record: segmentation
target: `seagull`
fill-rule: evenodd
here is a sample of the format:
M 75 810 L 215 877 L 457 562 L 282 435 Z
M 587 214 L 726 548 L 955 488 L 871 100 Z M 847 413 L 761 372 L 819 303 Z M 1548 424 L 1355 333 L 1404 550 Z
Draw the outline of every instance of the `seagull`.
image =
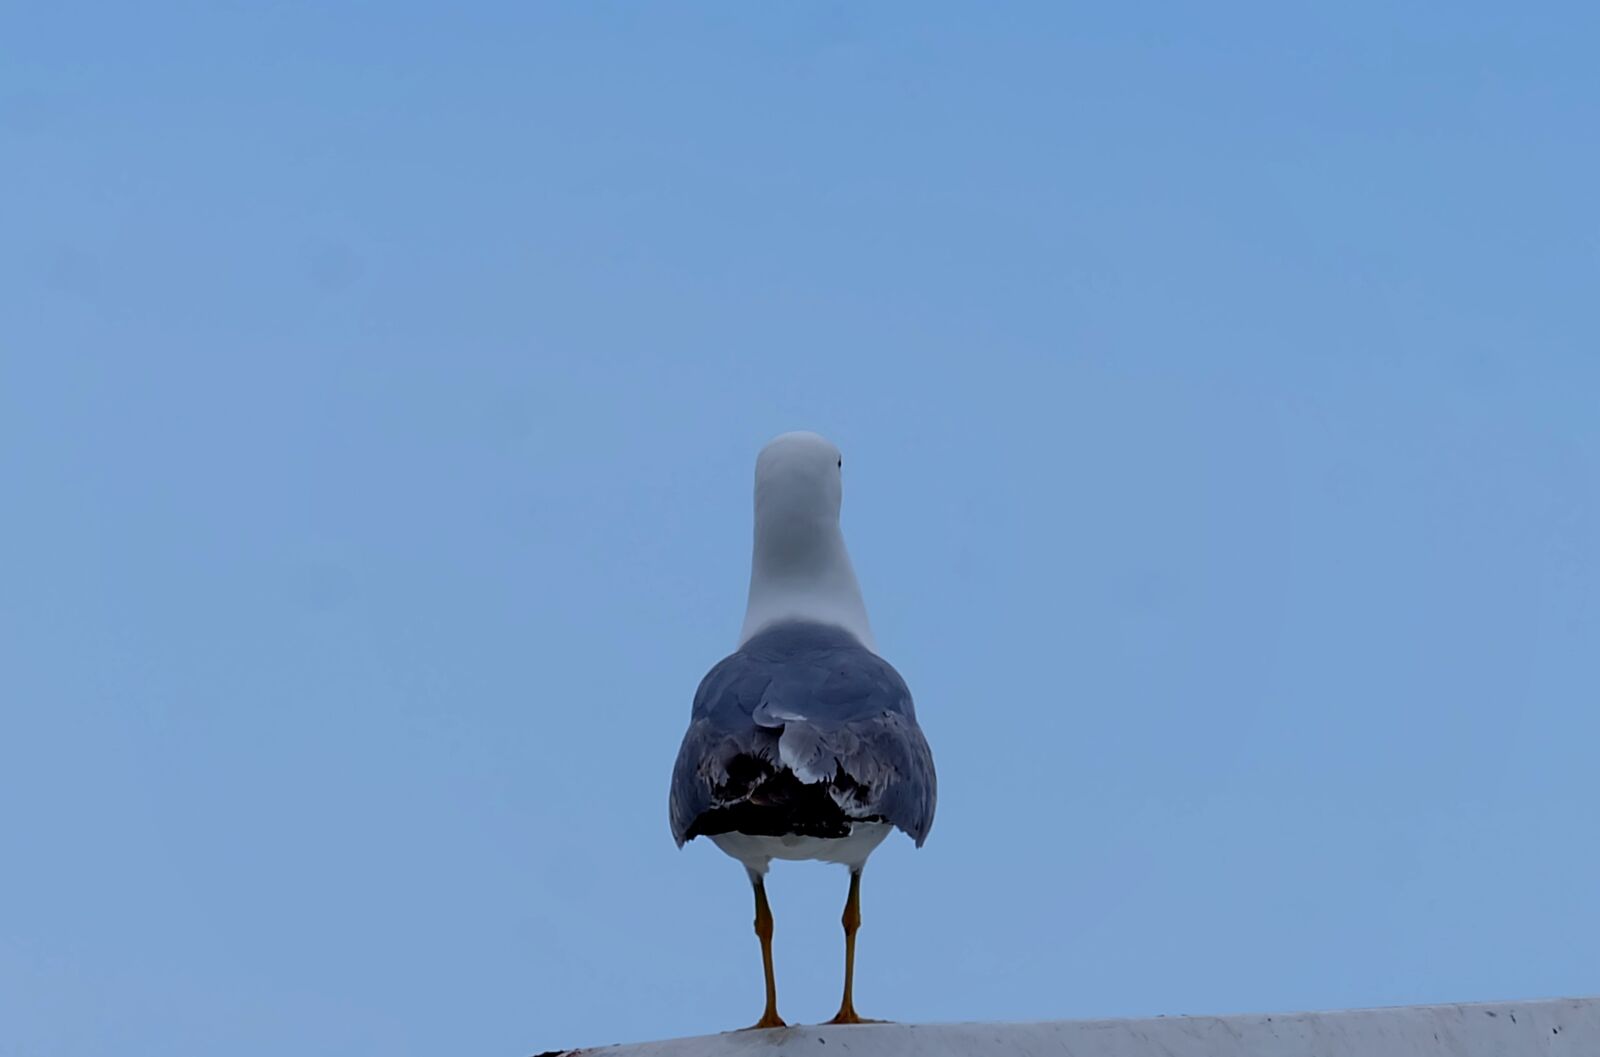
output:
M 765 1009 L 753 1028 L 780 1028 L 772 956 L 773 920 L 763 883 L 772 860 L 819 860 L 848 867 L 849 889 L 843 916 L 845 963 L 842 1003 L 831 1024 L 864 1023 L 854 1008 L 852 989 L 861 874 L 868 857 L 895 827 L 922 845 L 933 822 L 937 781 L 930 750 L 916 720 L 911 694 L 899 673 L 877 653 L 860 589 L 841 533 L 842 459 L 838 448 L 816 433 L 794 432 L 778 436 L 760 451 L 755 470 L 754 541 L 747 609 L 737 650 L 714 666 L 700 683 L 673 773 L 669 799 L 671 829 L 678 846 L 702 834 L 744 866 L 754 891 L 755 921 L 765 976 Z

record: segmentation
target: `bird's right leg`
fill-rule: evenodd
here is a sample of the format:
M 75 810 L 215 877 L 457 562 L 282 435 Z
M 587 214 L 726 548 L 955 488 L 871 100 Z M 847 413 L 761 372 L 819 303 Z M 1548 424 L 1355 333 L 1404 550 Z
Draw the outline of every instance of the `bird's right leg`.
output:
M 868 1024 L 881 1022 L 859 1017 L 853 1005 L 853 974 L 856 934 L 861 922 L 859 907 L 859 898 L 861 870 L 858 866 L 851 873 L 848 899 L 841 921 L 845 933 L 846 945 L 846 957 L 843 994 L 840 1010 L 828 1023 L 837 1025 L 846 1024 Z
M 759 1021 L 750 1027 L 756 1029 L 787 1026 L 777 1012 L 776 991 L 771 942 L 773 931 L 773 920 L 766 896 L 763 877 L 758 871 L 751 870 L 750 875 L 755 897 L 755 913 L 754 928 L 761 944 L 766 994 L 765 1009 Z

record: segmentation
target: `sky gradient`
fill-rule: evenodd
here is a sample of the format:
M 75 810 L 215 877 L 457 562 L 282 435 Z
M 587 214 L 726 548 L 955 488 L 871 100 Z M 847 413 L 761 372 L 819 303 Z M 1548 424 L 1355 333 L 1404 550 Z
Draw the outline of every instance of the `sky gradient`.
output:
M 1600 993 L 1600 765 L 1600 141 L 1594 5 L 1246 4 L 1081 10 L 1068 5 L 471 5 L 8 4 L 0 22 L 0 838 L 0 1055 L 521 1056 L 547 1048 L 719 1031 L 758 1015 L 762 981 L 742 870 L 703 840 L 676 851 L 666 828 L 666 784 L 699 676 L 734 645 L 744 610 L 754 455 L 776 432 L 817 429 L 845 451 L 844 525 L 881 650 L 908 680 L 940 771 L 940 811 L 925 849 L 892 836 L 865 873 L 856 1003 L 865 1015 L 908 1020 L 1024 1019 L 1293 1009 Z M 782 1012 L 812 1022 L 836 1008 L 846 875 L 837 866 L 778 864 L 771 879 Z

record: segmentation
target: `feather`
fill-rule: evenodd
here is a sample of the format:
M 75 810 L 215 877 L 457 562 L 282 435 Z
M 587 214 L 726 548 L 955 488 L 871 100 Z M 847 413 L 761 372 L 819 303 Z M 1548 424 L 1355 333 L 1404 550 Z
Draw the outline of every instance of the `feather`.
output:
M 841 627 L 792 621 L 760 632 L 710 671 L 700 685 L 674 771 L 669 798 L 672 833 L 680 845 L 694 836 L 728 831 L 829 836 L 847 834 L 853 821 L 889 821 L 921 845 L 931 827 L 936 803 L 936 777 L 930 751 L 918 725 L 910 692 L 896 670 Z

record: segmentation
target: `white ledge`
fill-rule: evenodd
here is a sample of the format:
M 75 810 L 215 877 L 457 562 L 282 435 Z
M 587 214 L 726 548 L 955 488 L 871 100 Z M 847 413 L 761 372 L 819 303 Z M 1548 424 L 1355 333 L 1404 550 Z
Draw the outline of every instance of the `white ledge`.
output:
M 1600 1054 L 1600 997 L 1260 1015 L 1194 1016 L 1025 1023 L 885 1024 L 841 1027 L 801 1026 L 559 1052 L 607 1057 L 836 1057 L 844 1054 L 871 1057 L 929 1057 L 983 1055 L 987 1057 L 1358 1057 L 1519 1057 L 1523 1055 L 1593 1057 Z

